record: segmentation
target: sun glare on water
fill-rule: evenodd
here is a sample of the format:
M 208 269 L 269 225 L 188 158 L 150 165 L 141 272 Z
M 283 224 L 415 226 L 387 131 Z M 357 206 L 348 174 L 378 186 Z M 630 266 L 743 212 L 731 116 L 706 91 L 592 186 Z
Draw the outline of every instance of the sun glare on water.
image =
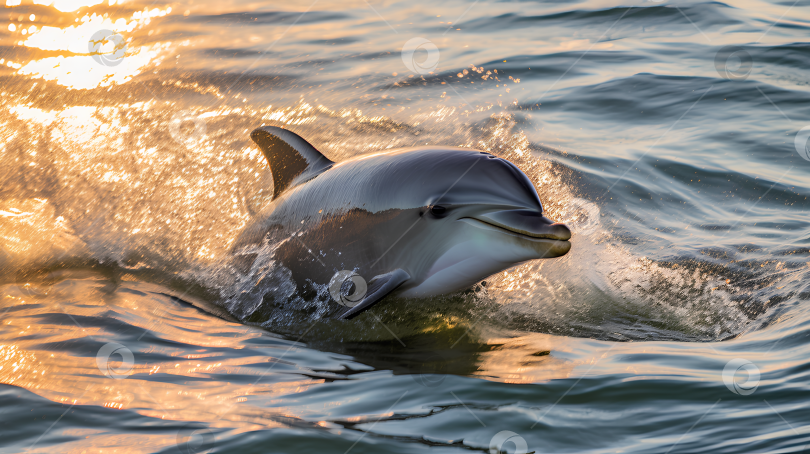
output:
M 171 6 L 164 9 L 148 7 L 127 17 L 114 18 L 107 13 L 99 14 L 89 12 L 80 17 L 74 17 L 72 26 L 62 27 L 39 23 L 35 14 L 27 17 L 20 16 L 6 25 L 15 44 L 57 55 L 32 60 L 27 62 L 10 60 L 0 63 L 17 70 L 17 74 L 53 81 L 71 89 L 88 89 L 126 83 L 150 66 L 159 66 L 171 46 L 172 42 L 158 42 L 147 45 L 137 45 L 137 39 L 133 41 L 135 33 L 150 25 L 152 19 L 167 16 L 172 12 Z M 57 0 L 53 2 L 35 0 L 35 4 L 49 6 L 61 13 L 71 13 L 82 7 L 93 7 L 103 3 L 93 0 Z M 21 0 L 7 0 L 6 7 L 21 6 Z M 117 0 L 109 0 L 109 6 L 115 5 Z

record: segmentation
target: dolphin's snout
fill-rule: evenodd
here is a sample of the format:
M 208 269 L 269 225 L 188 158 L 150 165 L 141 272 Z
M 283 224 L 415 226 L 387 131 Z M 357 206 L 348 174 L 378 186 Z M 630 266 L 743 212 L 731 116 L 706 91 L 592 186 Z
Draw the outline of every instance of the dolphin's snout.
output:
M 566 241 L 571 238 L 571 230 L 564 224 L 558 223 L 544 216 L 539 212 L 531 210 L 505 210 L 474 216 L 475 219 L 513 232 L 536 238 L 540 238 Z
M 555 239 L 564 240 L 569 240 L 571 237 L 571 230 L 564 224 L 555 222 L 549 227 L 553 229 L 553 234 L 558 237 Z M 547 217 L 543 219 L 548 219 Z

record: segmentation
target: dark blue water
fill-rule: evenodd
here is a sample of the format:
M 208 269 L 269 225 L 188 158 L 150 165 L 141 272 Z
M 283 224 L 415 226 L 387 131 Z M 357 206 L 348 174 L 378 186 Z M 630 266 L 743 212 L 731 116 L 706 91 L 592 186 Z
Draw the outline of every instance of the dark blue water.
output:
M 58 0 L 50 5 L 7 0 L 0 26 L 0 452 L 370 452 L 569 452 L 573 453 L 810 452 L 810 302 L 810 147 L 810 3 L 804 0 L 780 2 L 592 1 L 544 2 L 212 2 Z M 232 241 L 272 196 L 272 175 L 248 133 L 262 123 L 284 126 L 303 136 L 335 161 L 397 147 L 431 144 L 483 149 L 515 162 L 533 180 L 550 217 L 568 222 L 574 232 L 572 251 L 563 258 L 532 262 L 494 276 L 465 292 L 415 302 L 389 300 L 350 322 L 320 319 L 317 302 L 299 294 L 291 313 L 263 306 L 263 291 L 286 297 L 294 290 L 269 253 L 259 275 L 241 276 L 227 266 Z

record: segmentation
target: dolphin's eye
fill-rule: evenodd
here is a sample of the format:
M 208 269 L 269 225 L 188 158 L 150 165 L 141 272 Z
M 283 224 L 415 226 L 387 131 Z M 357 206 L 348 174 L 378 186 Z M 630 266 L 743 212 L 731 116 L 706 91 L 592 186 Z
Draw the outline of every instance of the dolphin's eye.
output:
M 430 207 L 430 213 L 437 217 L 442 217 L 447 213 L 447 209 L 444 206 L 434 205 Z

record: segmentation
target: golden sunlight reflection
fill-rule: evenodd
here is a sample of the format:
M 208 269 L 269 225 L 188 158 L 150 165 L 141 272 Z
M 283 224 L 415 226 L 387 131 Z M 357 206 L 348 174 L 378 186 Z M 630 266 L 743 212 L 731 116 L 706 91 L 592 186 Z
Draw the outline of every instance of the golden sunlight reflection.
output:
M 106 14 L 100 15 L 92 13 L 76 19 L 77 24 L 63 28 L 32 25 L 28 27 L 11 23 L 7 29 L 20 40 L 17 44 L 46 51 L 68 52 L 68 55 L 51 56 L 28 62 L 0 62 L 18 70 L 18 74 L 49 80 L 72 89 L 89 89 L 125 83 L 151 65 L 159 65 L 167 52 L 172 46 L 172 42 L 160 42 L 145 46 L 133 46 L 132 33 L 149 25 L 153 18 L 164 17 L 171 13 L 171 6 L 164 9 L 150 7 L 134 13 L 128 18 L 113 19 Z M 78 0 L 57 0 L 52 6 L 60 11 L 73 11 L 83 6 L 93 6 L 101 2 Z M 115 0 L 111 0 L 110 5 L 115 4 Z
M 0 246 L 9 254 L 15 257 L 25 257 L 48 253 L 56 253 L 63 254 L 69 251 L 77 252 L 83 245 L 61 216 L 56 216 L 54 207 L 45 199 L 6 200 L 4 207 L 0 208 Z
M 544 334 L 526 334 L 520 337 L 504 339 L 495 338 L 487 340 L 487 344 L 498 346 L 493 349 L 480 354 L 478 369 L 473 375 L 483 378 L 509 383 L 535 383 L 557 379 L 562 379 L 570 377 L 574 368 L 582 362 L 563 359 L 559 354 L 564 352 L 566 357 L 571 355 L 577 342 L 571 341 L 567 338 Z
M 104 0 L 33 0 L 34 5 L 52 6 L 60 12 L 72 12 L 77 10 L 82 7 L 90 7 L 98 5 L 104 2 Z M 6 0 L 6 7 L 20 6 L 23 1 L 20 0 Z M 114 0 L 109 0 L 108 5 L 112 6 L 116 4 L 121 4 L 125 2 L 125 0 L 118 1 Z
M 249 340 L 262 336 L 259 330 L 216 318 L 152 292 L 157 286 L 127 282 L 111 293 L 109 289 L 112 283 L 91 272 L 73 271 L 73 277 L 48 287 L 30 287 L 11 285 L 0 287 L 3 307 L 14 307 L 3 319 L 0 337 L 0 383 L 21 387 L 53 402 L 81 405 L 94 405 L 116 410 L 134 411 L 145 417 L 179 421 L 199 421 L 238 432 L 270 427 L 287 427 L 282 421 L 303 416 L 289 414 L 289 409 L 282 407 L 255 407 L 249 400 L 274 398 L 304 391 L 311 385 L 322 381 L 301 375 L 279 383 L 269 380 L 259 381 L 266 366 L 287 349 L 285 345 L 249 349 Z M 105 373 L 96 356 L 86 354 L 109 342 L 116 342 L 115 334 L 103 326 L 81 326 L 77 321 L 92 318 L 116 319 L 133 329 L 144 330 L 147 335 L 172 341 L 162 342 L 147 338 L 141 344 L 137 335 L 123 343 L 135 353 L 133 365 L 124 368 L 122 358 L 114 355 L 109 358 L 108 369 L 120 372 L 118 379 Z M 150 452 L 175 443 L 176 432 L 169 437 L 159 437 L 139 443 L 139 449 L 132 452 Z M 52 313 L 68 313 L 71 317 L 30 320 L 44 311 Z M 66 308 L 58 303 L 67 299 L 80 299 L 83 305 Z M 54 352 L 42 350 L 43 343 L 69 346 Z M 89 445 L 77 439 L 74 447 L 80 452 Z
M 74 89 L 89 89 L 117 84 L 122 84 L 132 79 L 136 75 L 158 55 L 158 51 L 147 51 L 141 50 L 137 54 L 128 56 L 123 60 L 121 65 L 110 67 L 99 65 L 90 57 L 65 57 L 61 56 L 46 58 L 26 64 L 19 70 L 19 74 L 32 76 L 54 81 L 64 86 Z

